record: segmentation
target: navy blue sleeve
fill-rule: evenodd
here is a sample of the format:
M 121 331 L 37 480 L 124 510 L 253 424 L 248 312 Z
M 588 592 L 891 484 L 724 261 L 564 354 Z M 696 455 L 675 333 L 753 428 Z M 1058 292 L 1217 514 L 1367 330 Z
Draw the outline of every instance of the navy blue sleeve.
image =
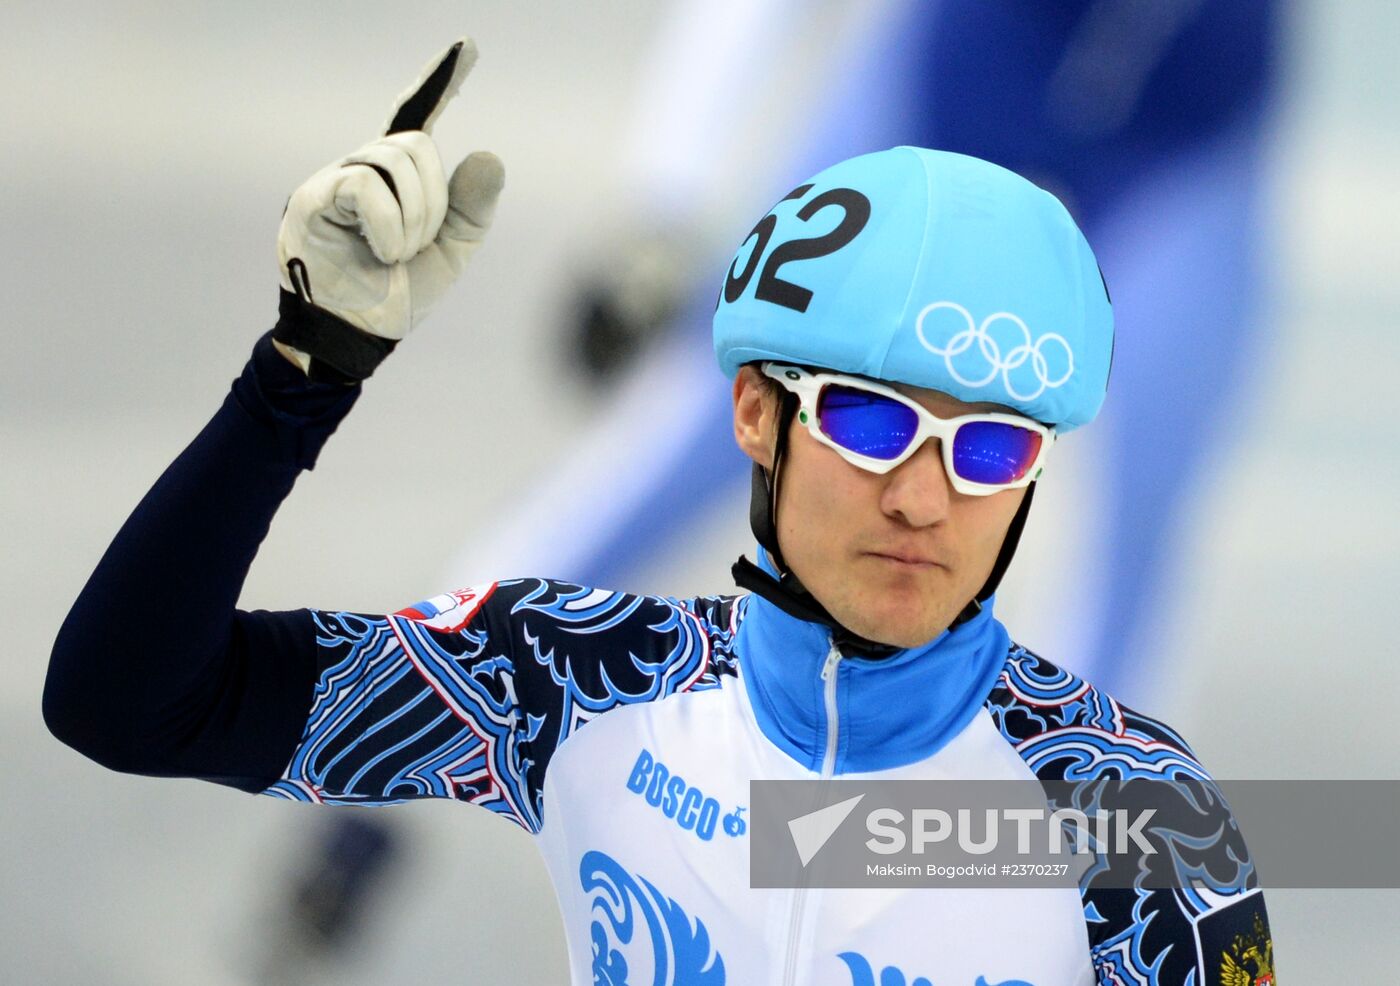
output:
M 309 611 L 244 613 L 235 608 L 244 580 L 275 513 L 302 470 L 312 468 L 322 446 L 359 396 L 360 386 L 313 383 L 274 350 L 268 334 L 258 341 L 252 357 L 214 417 L 146 494 L 110 545 L 61 626 L 53 649 L 43 696 L 44 719 L 56 737 L 103 765 L 121 771 L 161 776 L 195 776 L 256 792 L 279 777 L 304 727 L 316 675 L 316 631 Z
M 415 798 L 446 798 L 478 804 L 538 831 L 544 774 L 554 750 L 581 725 L 611 708 L 717 684 L 719 675 L 732 672 L 733 598 L 675 600 L 611 592 L 541 579 L 509 580 L 435 597 L 387 616 L 322 611 L 240 612 L 235 607 L 243 582 L 278 506 L 356 399 L 359 389 L 309 382 L 263 338 L 222 408 L 136 507 L 77 599 L 55 642 L 44 697 L 44 716 L 54 735 L 108 768 L 147 775 L 196 777 L 288 799 L 335 804 L 382 805 Z

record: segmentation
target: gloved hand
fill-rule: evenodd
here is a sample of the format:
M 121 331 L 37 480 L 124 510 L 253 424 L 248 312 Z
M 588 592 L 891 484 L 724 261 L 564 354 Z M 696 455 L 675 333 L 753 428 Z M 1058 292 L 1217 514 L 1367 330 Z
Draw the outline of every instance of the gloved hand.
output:
M 489 225 L 503 181 L 502 162 L 490 152 L 475 152 L 461 162 L 447 181 L 429 130 L 478 57 L 473 41 L 464 37 L 427 65 L 420 79 L 400 96 L 384 136 L 316 173 L 293 193 L 283 217 L 277 243 L 282 290 L 274 341 L 313 379 L 352 383 L 364 379 L 445 293 L 479 245 Z

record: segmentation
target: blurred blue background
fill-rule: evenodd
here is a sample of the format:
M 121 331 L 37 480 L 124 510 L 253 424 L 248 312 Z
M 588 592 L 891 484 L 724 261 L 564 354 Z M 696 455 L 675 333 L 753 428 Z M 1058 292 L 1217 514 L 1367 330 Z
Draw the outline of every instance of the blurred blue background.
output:
M 0 11 L 0 98 L 6 124 L 0 204 L 5 356 L 0 362 L 0 501 L 4 506 L 0 597 L 11 633 L 0 728 L 9 785 L 0 819 L 0 967 L 7 983 L 273 983 L 260 971 L 285 930 L 284 899 L 325 845 L 326 814 L 202 784 L 113 776 L 51 740 L 38 717 L 47 652 L 64 612 L 127 511 L 214 409 L 274 311 L 274 236 L 285 196 L 320 165 L 370 139 L 422 61 L 462 30 L 477 38 L 482 60 L 436 131 L 447 161 L 481 146 L 505 158 L 508 183 L 495 230 L 456 292 L 376 376 L 356 411 L 281 514 L 247 584 L 244 607 L 320 606 L 384 612 L 484 575 L 586 575 L 606 550 L 553 537 L 550 483 L 567 488 L 580 461 L 635 468 L 637 452 L 599 431 L 659 402 L 664 376 L 587 387 L 570 367 L 568 339 L 580 287 L 647 229 L 688 231 L 698 283 L 719 283 L 723 255 L 822 147 L 840 144 L 823 120 L 859 118 L 871 140 L 889 121 L 874 112 L 872 56 L 909 8 L 899 2 L 783 2 L 710 6 L 632 2 L 382 6 L 87 4 L 16 2 Z M 1131 673 L 1105 669 L 1126 701 L 1177 726 L 1220 777 L 1395 777 L 1392 719 L 1400 685 L 1387 615 L 1400 571 L 1400 458 L 1391 375 L 1399 365 L 1400 69 L 1394 59 L 1400 9 L 1376 0 L 1279 6 L 1274 101 L 1258 144 L 1258 203 L 1248 231 L 1260 262 L 1252 340 L 1210 427 L 1213 448 L 1171 522 L 1141 614 Z M 401 856 L 352 945 L 286 982 L 553 982 L 564 976 L 564 949 L 552 894 L 527 836 L 480 811 L 426 803 L 391 810 Z M 1071 667 L 1095 662 L 1081 622 L 1103 604 L 1103 469 L 1115 425 L 1113 395 L 1102 423 L 1058 447 L 998 609 L 1018 639 Z M 1377 941 L 1400 924 L 1400 891 L 1271 891 L 1279 970 L 1287 981 L 1343 982 L 1370 974 Z M 743 476 L 717 485 L 689 525 L 695 536 L 617 574 L 620 588 L 682 593 L 729 591 L 728 564 L 749 545 Z M 1123 253 L 1140 275 L 1109 282 L 1122 317 L 1154 258 Z M 578 530 L 619 506 L 574 496 Z M 1131 244 L 1147 213 L 1128 213 L 1103 236 Z M 683 331 L 649 351 L 654 366 L 690 345 Z M 726 389 L 714 365 L 695 361 L 697 386 Z M 1160 209 L 1149 214 L 1167 243 L 1182 233 Z M 715 98 L 707 55 L 736 101 Z M 168 627 L 178 633 L 180 600 L 170 599 Z

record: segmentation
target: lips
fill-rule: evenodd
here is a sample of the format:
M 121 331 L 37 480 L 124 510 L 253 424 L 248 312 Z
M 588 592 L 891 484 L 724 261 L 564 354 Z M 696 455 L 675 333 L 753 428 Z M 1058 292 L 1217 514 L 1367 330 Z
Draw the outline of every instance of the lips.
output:
M 870 556 L 913 568 L 927 568 L 938 567 L 942 564 L 935 559 L 917 552 L 895 549 L 882 550 L 865 552 Z

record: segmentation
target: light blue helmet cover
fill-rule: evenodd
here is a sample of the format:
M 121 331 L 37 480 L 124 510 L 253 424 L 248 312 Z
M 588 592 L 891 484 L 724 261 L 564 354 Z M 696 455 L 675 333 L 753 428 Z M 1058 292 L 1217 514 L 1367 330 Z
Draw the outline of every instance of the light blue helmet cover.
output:
M 729 269 L 714 318 L 714 346 L 723 371 L 732 378 L 743 363 L 760 360 L 786 361 L 934 389 L 968 402 L 993 402 L 1066 432 L 1093 419 L 1104 399 L 1113 345 L 1113 317 L 1106 288 L 1091 249 L 1065 208 L 1054 196 L 1008 170 L 973 157 L 913 147 L 900 147 L 851 159 L 824 170 L 776 205 L 740 246 Z

